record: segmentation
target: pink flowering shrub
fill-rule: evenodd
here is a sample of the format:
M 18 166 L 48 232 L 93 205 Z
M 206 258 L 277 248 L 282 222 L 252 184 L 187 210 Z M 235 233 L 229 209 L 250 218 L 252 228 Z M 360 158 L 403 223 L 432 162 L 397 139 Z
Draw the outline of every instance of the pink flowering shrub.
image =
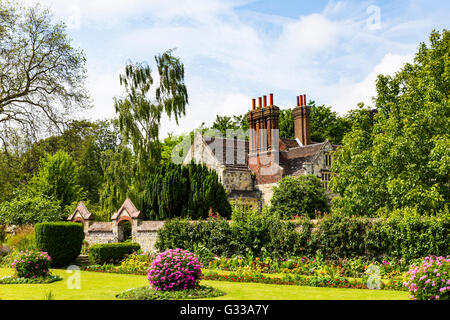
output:
M 49 266 L 51 259 L 48 253 L 34 250 L 26 250 L 19 253 L 17 257 L 12 264 L 12 266 L 15 270 L 15 276 L 21 278 L 30 278 L 45 277 L 49 275 Z
M 148 271 L 147 278 L 155 290 L 166 291 L 170 291 L 190 289 L 197 287 L 202 275 L 202 265 L 195 254 L 185 250 L 177 248 L 178 249 L 170 249 L 158 255 L 153 261 L 151 267 Z
M 406 281 L 402 284 L 408 288 L 411 294 L 411 299 L 416 300 L 450 300 L 450 256 L 442 257 L 429 256 L 425 258 L 420 266 L 411 265 L 411 269 L 406 273 Z

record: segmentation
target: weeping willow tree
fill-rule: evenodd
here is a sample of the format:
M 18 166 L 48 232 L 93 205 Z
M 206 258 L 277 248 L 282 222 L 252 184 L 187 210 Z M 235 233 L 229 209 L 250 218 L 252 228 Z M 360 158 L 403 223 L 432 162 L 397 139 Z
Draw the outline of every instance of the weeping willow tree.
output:
M 185 114 L 185 108 L 188 103 L 188 96 L 184 78 L 184 66 L 180 59 L 172 55 L 173 50 L 169 50 L 155 57 L 158 81 L 154 81 L 151 68 L 145 63 L 135 63 L 131 62 L 126 65 L 125 70 L 119 77 L 120 83 L 124 90 L 124 96 L 114 98 L 115 110 L 118 116 L 117 123 L 122 140 L 122 146 L 112 153 L 106 154 L 102 163 L 105 177 L 101 198 L 103 209 L 111 211 L 116 210 L 118 205 L 122 203 L 126 197 L 130 197 L 137 205 L 145 192 L 147 177 L 154 172 L 161 162 L 161 144 L 159 140 L 159 131 L 161 124 L 161 118 L 165 113 L 169 118 L 174 117 L 177 123 L 179 118 Z
M 159 167 L 157 171 L 150 175 L 144 195 L 140 202 L 143 211 L 147 219 L 154 220 L 164 220 L 176 217 L 188 217 L 192 219 L 198 219 L 207 218 L 210 210 L 223 217 L 229 217 L 231 213 L 231 207 L 228 201 L 226 192 L 222 185 L 216 172 L 207 168 L 206 166 L 192 163 L 184 166 L 170 163 Z

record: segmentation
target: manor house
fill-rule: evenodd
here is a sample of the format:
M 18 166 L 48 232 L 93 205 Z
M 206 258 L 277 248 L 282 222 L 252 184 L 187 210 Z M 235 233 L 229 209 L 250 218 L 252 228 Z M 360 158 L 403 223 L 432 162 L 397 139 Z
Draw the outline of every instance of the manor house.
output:
M 240 139 L 236 136 L 227 134 L 226 138 L 218 136 L 208 136 L 197 134 L 183 162 L 185 164 L 191 162 L 202 163 L 217 172 L 227 192 L 230 200 L 239 200 L 251 204 L 260 200 L 264 203 L 269 203 L 273 193 L 273 188 L 281 178 L 288 175 L 295 176 L 306 174 L 313 174 L 320 178 L 326 191 L 330 178 L 331 154 L 329 154 L 339 146 L 331 144 L 328 140 L 321 143 L 311 141 L 310 130 L 310 115 L 311 107 L 306 104 L 306 95 L 297 96 L 297 104 L 293 109 L 295 139 L 288 139 L 279 137 L 279 108 L 273 104 L 273 94 L 269 94 L 269 103 L 267 103 L 267 96 L 258 97 L 258 106 L 256 106 L 256 99 L 252 99 L 252 108 L 247 114 L 249 129 L 248 141 Z

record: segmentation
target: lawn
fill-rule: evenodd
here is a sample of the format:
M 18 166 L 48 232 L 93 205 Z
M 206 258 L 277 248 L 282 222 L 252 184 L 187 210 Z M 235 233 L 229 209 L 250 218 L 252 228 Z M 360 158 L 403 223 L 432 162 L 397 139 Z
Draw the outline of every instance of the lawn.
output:
M 143 286 L 148 284 L 146 277 L 138 275 L 113 274 L 81 271 L 81 289 L 68 289 L 66 280 L 72 275 L 63 270 L 52 270 L 53 273 L 61 276 L 64 280 L 49 284 L 30 285 L 26 284 L 16 285 L 0 285 L 0 298 L 4 300 L 14 299 L 25 300 L 35 300 L 43 299 L 51 291 L 55 299 L 60 300 L 108 300 L 115 299 L 116 294 L 131 288 Z M 242 300 L 285 300 L 292 299 L 296 300 L 309 299 L 332 299 L 339 300 L 343 299 L 358 300 L 393 300 L 408 299 L 408 293 L 400 291 L 349 289 L 323 288 L 249 283 L 236 283 L 220 281 L 202 281 L 202 284 L 210 285 L 227 293 L 227 295 L 213 299 Z M 0 277 L 12 275 L 12 269 L 0 268 Z

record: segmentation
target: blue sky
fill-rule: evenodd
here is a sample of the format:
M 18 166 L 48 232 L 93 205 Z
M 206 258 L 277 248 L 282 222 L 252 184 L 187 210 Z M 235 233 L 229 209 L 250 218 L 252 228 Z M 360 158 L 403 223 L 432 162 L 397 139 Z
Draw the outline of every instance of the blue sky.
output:
M 299 94 L 306 94 L 308 99 L 330 106 L 341 115 L 361 102 L 371 105 L 371 98 L 375 93 L 375 80 L 378 73 L 393 74 L 405 63 L 412 60 L 420 42 L 427 41 L 432 29 L 449 29 L 450 1 L 307 1 L 193 0 L 189 1 L 143 0 L 113 1 L 101 0 L 41 0 L 40 3 L 51 8 L 57 18 L 67 22 L 69 34 L 75 44 L 86 52 L 88 74 L 87 85 L 95 107 L 86 116 L 91 119 L 101 119 L 114 116 L 113 97 L 122 94 L 118 78 L 128 60 L 137 62 L 146 61 L 154 69 L 154 56 L 170 48 L 176 48 L 175 54 L 184 62 L 190 103 L 185 116 L 177 127 L 174 121 L 163 120 L 161 131 L 162 139 L 169 131 L 178 134 L 196 128 L 203 122 L 210 126 L 217 114 L 224 115 L 243 114 L 250 109 L 251 99 L 274 92 L 274 103 L 282 109 L 293 107 Z M 37 1 L 26 0 L 25 4 Z

